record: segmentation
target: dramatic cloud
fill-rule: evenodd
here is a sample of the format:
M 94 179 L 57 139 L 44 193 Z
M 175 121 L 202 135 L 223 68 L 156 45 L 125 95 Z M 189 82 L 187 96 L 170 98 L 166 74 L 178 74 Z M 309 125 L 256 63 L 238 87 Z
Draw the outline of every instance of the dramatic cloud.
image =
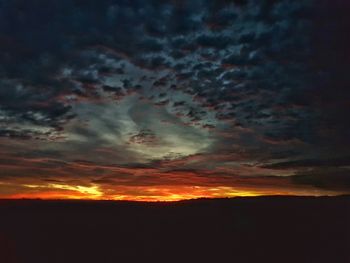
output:
M 109 199 L 173 200 L 203 196 L 224 196 L 270 194 L 309 194 L 313 195 L 350 193 L 348 174 L 350 167 L 350 126 L 346 116 L 350 109 L 349 76 L 346 71 L 350 60 L 348 53 L 350 24 L 346 11 L 347 1 L 234 0 L 216 1 L 203 0 L 185 1 L 128 1 L 62 0 L 54 3 L 42 0 L 34 1 L 0 1 L 0 197 L 104 198 Z

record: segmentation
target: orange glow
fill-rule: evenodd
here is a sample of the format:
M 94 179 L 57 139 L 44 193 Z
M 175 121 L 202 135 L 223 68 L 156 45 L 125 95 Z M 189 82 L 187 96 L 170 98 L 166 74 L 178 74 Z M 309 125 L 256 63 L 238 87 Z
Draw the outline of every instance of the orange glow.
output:
M 155 202 L 156 201 L 176 201 L 201 198 L 215 198 L 238 197 L 252 196 L 271 195 L 319 195 L 326 194 L 330 195 L 335 194 L 329 192 L 325 193 L 316 191 L 310 193 L 310 189 L 297 191 L 269 189 L 262 190 L 246 189 L 240 189 L 228 186 L 164 186 L 118 186 L 114 188 L 102 189 L 96 185 L 87 186 L 55 184 L 41 185 L 31 185 L 27 184 L 22 186 L 20 193 L 9 194 L 1 198 L 20 199 L 65 199 L 100 200 L 118 200 L 141 201 Z

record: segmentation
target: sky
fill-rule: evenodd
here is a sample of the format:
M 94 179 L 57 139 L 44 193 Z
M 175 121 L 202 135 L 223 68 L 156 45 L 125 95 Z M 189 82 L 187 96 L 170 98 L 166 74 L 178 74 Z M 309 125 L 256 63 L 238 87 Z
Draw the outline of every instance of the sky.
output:
M 52 1 L 0 0 L 0 198 L 93 199 L 155 201 L 171 201 L 202 197 L 224 197 L 270 195 L 331 195 L 350 194 L 350 123 L 347 116 L 350 112 L 349 39 L 350 25 L 347 11 L 350 6 L 345 0 L 296 1 L 288 0 L 148 0 L 127 1 L 123 0 L 68 0 Z

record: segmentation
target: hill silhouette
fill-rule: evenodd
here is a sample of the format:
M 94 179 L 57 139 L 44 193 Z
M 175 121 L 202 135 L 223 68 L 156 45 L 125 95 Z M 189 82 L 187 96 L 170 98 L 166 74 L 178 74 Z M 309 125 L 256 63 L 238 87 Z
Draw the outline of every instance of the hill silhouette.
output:
M 168 203 L 164 202 L 154 203 L 141 202 L 87 201 L 0 200 L 0 263 L 62 263 L 99 262 L 103 263 L 126 262 L 338 262 L 350 262 L 350 196 L 328 197 L 290 197 L 278 196 L 223 199 L 202 199 Z

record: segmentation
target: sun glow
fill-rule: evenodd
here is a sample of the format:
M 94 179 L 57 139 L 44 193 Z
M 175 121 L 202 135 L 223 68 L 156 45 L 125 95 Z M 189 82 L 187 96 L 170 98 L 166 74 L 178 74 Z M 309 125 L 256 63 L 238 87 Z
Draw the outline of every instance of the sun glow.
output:
M 231 187 L 218 187 L 196 186 L 176 186 L 178 187 L 170 186 L 165 186 L 156 188 L 138 187 L 139 194 L 131 196 L 132 195 L 119 195 L 111 196 L 111 200 L 123 200 L 156 202 L 157 201 L 168 201 L 166 202 L 203 198 L 220 198 L 242 196 L 253 196 L 262 195 L 262 193 L 258 193 L 246 190 L 236 190 Z
M 99 189 L 99 187 L 95 185 L 91 186 L 81 186 L 79 185 L 75 186 L 67 185 L 53 184 L 49 184 L 48 186 L 53 188 L 66 190 L 70 190 L 75 191 L 87 196 L 91 197 L 92 199 L 97 198 L 103 195 L 103 194 Z
M 30 184 L 22 184 L 21 187 L 29 189 L 36 189 L 33 191 L 25 191 L 21 193 L 12 195 L 7 198 L 31 198 L 52 199 L 100 199 L 103 194 L 100 190 L 98 186 L 94 185 L 90 186 L 72 185 L 62 184 L 48 184 L 44 185 Z
M 53 183 L 51 184 L 22 184 L 16 193 L 1 196 L 2 198 L 19 199 L 54 199 L 107 200 L 145 201 L 150 202 L 164 201 L 168 202 L 202 198 L 218 198 L 241 197 L 272 195 L 312 195 L 316 196 L 323 195 L 335 195 L 335 192 L 325 191 L 321 192 L 316 190 L 308 189 L 257 189 L 227 186 L 192 186 L 184 185 L 162 186 L 125 186 L 121 185 L 117 186 L 90 184 L 92 185 L 74 185 Z
M 154 186 L 150 187 L 142 186 L 120 186 L 113 189 L 103 189 L 97 185 L 85 186 L 78 185 L 56 184 L 39 185 L 31 184 L 23 184 L 22 187 L 27 188 L 29 191 L 23 191 L 19 194 L 8 196 L 8 198 L 29 198 L 52 199 L 77 199 L 100 200 L 118 200 L 141 201 L 155 202 L 156 201 L 176 201 L 201 198 L 218 198 L 240 196 L 255 196 L 265 194 L 246 190 L 238 190 L 231 187 L 227 187 L 221 186 L 217 187 L 199 186 Z M 32 189 L 36 191 L 30 191 Z

